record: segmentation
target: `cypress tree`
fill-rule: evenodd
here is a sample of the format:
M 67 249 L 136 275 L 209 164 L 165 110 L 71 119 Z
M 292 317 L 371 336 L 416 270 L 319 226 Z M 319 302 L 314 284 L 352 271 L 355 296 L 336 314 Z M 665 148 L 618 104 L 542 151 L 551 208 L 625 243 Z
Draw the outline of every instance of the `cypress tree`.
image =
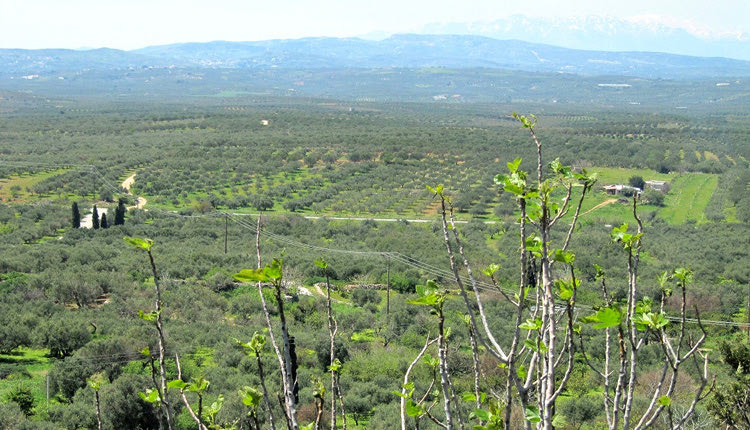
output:
M 77 202 L 73 202 L 72 205 L 72 227 L 78 229 L 76 228 L 80 228 L 80 225 L 81 217 Z
M 92 211 L 92 227 L 95 229 L 99 229 L 100 225 L 98 212 L 97 207 L 98 206 L 94 205 Z
M 101 214 L 101 218 L 100 225 L 102 229 L 105 229 L 109 227 L 107 220 L 106 213 Z
M 118 205 L 115 211 L 115 214 L 114 225 L 124 225 L 126 208 L 124 203 L 124 199 L 120 198 L 119 201 Z

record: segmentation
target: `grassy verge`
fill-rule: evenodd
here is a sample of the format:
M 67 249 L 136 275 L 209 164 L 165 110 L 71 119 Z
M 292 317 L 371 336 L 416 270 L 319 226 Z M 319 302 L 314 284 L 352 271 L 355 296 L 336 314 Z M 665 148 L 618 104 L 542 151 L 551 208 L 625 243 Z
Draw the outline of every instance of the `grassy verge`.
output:
M 8 376 L 0 380 L 0 403 L 7 402 L 11 392 L 20 387 L 30 389 L 34 397 L 36 411 L 44 410 L 46 406 L 46 377 L 52 366 L 52 362 L 48 355 L 49 351 L 45 349 L 31 349 L 22 347 L 15 350 L 12 354 L 6 355 L 0 354 L 0 367 L 5 375 L 7 371 Z

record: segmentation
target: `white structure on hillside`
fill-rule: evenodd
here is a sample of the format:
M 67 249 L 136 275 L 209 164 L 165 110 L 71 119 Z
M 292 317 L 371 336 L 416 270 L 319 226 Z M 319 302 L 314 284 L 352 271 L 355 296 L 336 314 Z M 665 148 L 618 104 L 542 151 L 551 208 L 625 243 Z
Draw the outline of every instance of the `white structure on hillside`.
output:
M 668 192 L 670 188 L 668 183 L 665 181 L 648 180 L 650 181 L 645 181 L 645 189 L 651 189 L 664 193 Z

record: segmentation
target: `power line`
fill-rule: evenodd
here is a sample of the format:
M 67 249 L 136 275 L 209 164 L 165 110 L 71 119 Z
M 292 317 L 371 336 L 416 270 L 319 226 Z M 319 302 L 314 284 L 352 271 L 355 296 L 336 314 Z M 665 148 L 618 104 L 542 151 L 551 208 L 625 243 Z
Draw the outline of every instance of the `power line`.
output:
M 361 257 L 376 257 L 381 258 L 389 256 L 395 260 L 407 266 L 412 267 L 438 278 L 453 279 L 454 275 L 452 271 L 431 265 L 398 252 L 386 251 L 372 251 L 350 250 L 320 246 L 302 242 L 261 229 L 261 236 L 278 243 L 285 245 L 322 253 L 329 253 L 349 255 Z M 206 218 L 225 218 L 230 219 L 242 228 L 257 234 L 257 228 L 255 224 L 247 220 L 247 216 L 262 216 L 258 214 L 242 214 L 216 210 L 201 215 L 187 215 L 155 208 L 147 211 L 151 213 L 161 214 L 170 217 L 199 219 Z M 517 291 L 511 287 L 502 287 L 481 281 L 475 277 L 473 283 L 467 275 L 460 278 L 465 284 L 475 286 L 478 291 L 493 292 L 498 292 L 498 287 L 507 294 L 514 295 Z M 94 165 L 76 165 L 70 164 L 61 166 L 87 168 L 108 188 L 120 192 L 122 187 L 113 185 Z M 701 320 L 700 324 L 709 325 L 747 328 L 749 323 L 718 320 Z M 578 309 L 589 311 L 595 310 L 592 305 L 576 304 Z M 680 322 L 682 318 L 673 316 L 665 317 L 671 321 Z M 686 318 L 686 322 L 696 324 L 700 321 L 696 318 Z M 35 163 L 27 164 L 40 167 L 58 165 Z M 14 163 L 2 163 L 13 165 Z M 529 296 L 528 300 L 534 298 Z

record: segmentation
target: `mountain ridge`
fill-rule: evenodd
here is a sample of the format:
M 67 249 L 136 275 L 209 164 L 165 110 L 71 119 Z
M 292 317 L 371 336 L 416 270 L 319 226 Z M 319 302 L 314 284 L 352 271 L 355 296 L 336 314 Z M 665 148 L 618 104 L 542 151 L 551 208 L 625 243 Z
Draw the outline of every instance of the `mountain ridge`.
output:
M 680 55 L 722 57 L 750 60 L 750 33 L 726 29 L 719 31 L 685 21 L 679 21 L 666 17 L 649 15 L 625 18 L 595 15 L 572 17 L 548 18 L 534 18 L 523 15 L 513 15 L 508 17 L 489 21 L 469 22 L 430 23 L 422 27 L 419 33 L 430 34 L 455 34 L 478 35 L 500 39 L 520 39 L 535 43 L 545 43 L 573 49 L 614 51 L 643 51 L 673 53 Z
M 586 76 L 601 75 L 668 79 L 730 77 L 750 76 L 750 61 L 718 57 L 699 57 L 653 52 L 580 50 L 518 40 L 502 40 L 484 36 L 447 34 L 443 35 L 397 34 L 380 41 L 352 38 L 319 37 L 296 39 L 279 39 L 251 42 L 232 42 L 228 41 L 196 42 L 154 46 L 128 51 L 105 48 L 85 51 L 60 49 L 36 50 L 0 49 L 0 77 L 13 78 L 46 74 L 61 74 L 92 70 L 118 71 L 149 68 L 220 69 L 335 69 L 358 68 L 369 69 L 412 68 L 485 68 L 540 72 L 566 73 Z

